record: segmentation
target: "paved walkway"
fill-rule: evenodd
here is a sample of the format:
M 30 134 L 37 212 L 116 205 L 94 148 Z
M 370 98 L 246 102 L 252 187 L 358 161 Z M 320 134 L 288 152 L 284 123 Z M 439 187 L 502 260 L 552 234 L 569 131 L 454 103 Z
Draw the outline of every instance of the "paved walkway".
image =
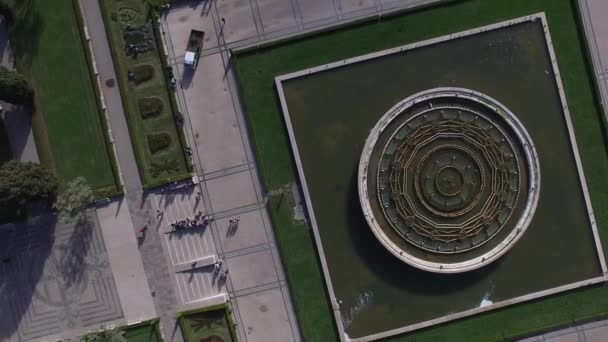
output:
M 225 52 L 205 55 L 200 61 L 196 72 L 183 70 L 183 61 L 175 55 L 183 53 L 190 29 L 200 29 L 206 32 L 207 38 L 205 44 L 211 48 L 223 39 L 218 36 L 221 21 L 214 3 L 196 2 L 181 2 L 169 12 L 162 24 L 169 53 L 169 58 L 181 85 L 178 98 L 181 110 L 187 117 L 186 123 L 189 143 L 195 153 L 195 160 L 200 178 L 205 212 L 215 215 L 216 221 L 211 225 L 219 256 L 224 259 L 230 274 L 227 283 L 228 292 L 237 323 L 237 330 L 241 341 L 297 341 L 301 340 L 283 271 L 265 204 L 245 126 L 245 120 L 236 96 L 236 83 L 231 73 L 225 75 L 225 67 L 228 57 Z M 231 219 L 240 218 L 237 229 L 229 229 Z M 202 21 L 200 13 L 206 13 Z
M 157 316 L 140 255 L 138 249 L 135 235 L 131 234 L 129 227 L 132 227 L 131 217 L 124 201 L 114 200 L 114 201 L 98 205 L 96 209 L 96 213 L 103 231 L 103 236 L 108 253 L 108 257 L 127 325 L 156 318 Z
M 591 58 L 602 104 L 606 121 L 605 122 L 605 128 L 608 132 L 608 21 L 605 19 L 608 14 L 608 1 L 602 0 L 577 0 L 581 9 L 581 15 L 590 50 Z
M 42 216 L 31 218 L 27 222 L 0 226 L 0 312 L 0 340 L 12 342 L 35 340 L 77 340 L 79 336 L 91 330 L 98 330 L 104 326 L 125 325 L 120 293 L 115 283 L 109 252 L 102 236 L 100 227 L 93 209 L 87 216 L 87 222 L 78 226 L 71 224 L 57 223 L 54 215 L 46 214 Z
M 577 326 L 559 330 L 541 335 L 521 340 L 518 342 L 604 342 L 608 341 L 608 321 L 601 321 L 597 322 L 593 322 Z
M 121 233 L 126 241 L 135 236 L 140 228 L 146 225 L 151 227 L 155 224 L 152 210 L 144 195 L 138 172 L 119 89 L 117 85 L 111 87 L 104 81 L 117 79 L 112 57 L 98 0 L 81 0 L 85 21 L 89 32 L 97 67 L 103 86 L 102 91 L 104 95 L 114 143 L 118 148 L 116 149 L 120 172 L 122 176 L 125 194 L 121 208 L 125 206 L 128 211 L 121 226 L 122 230 L 115 233 Z M 154 309 L 160 318 L 161 330 L 165 337 L 165 341 L 183 341 L 180 330 L 176 328 L 176 320 L 177 300 L 169 270 L 163 259 L 163 249 L 157 234 L 147 234 L 145 241 L 140 247 L 140 254 L 149 287 L 138 289 L 145 299 L 150 294 L 154 301 Z M 137 248 L 136 244 L 130 248 Z

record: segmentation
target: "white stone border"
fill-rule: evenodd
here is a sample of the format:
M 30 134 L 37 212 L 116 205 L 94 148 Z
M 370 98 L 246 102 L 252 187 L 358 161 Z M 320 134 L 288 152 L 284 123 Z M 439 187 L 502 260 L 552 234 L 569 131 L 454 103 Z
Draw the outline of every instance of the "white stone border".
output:
M 566 291 L 597 284 L 608 280 L 608 273 L 605 259 L 581 163 L 560 75 L 544 11 L 535 14 L 431 39 L 335 62 L 283 75 L 277 76 L 275 81 L 294 157 L 310 218 L 316 245 L 319 252 L 320 260 L 341 342 L 365 342 L 400 334 L 493 310 L 514 304 L 523 302 Z M 594 278 L 560 286 L 480 307 L 387 331 L 355 339 L 351 339 L 345 332 L 341 317 L 339 305 L 336 299 L 327 264 L 303 168 L 281 82 L 302 76 L 351 64 L 416 48 L 444 42 L 453 39 L 477 34 L 529 21 L 535 21 L 540 19 L 544 29 L 546 45 L 549 52 L 564 114 L 578 171 L 580 183 L 583 191 L 598 255 L 603 275 Z
M 423 270 L 438 273 L 459 273 L 473 270 L 485 266 L 498 259 L 514 246 L 517 241 L 523 236 L 533 217 L 539 198 L 541 181 L 539 159 L 532 140 L 519 119 L 506 107 L 496 100 L 484 94 L 468 89 L 452 87 L 441 87 L 420 92 L 410 96 L 396 104 L 383 115 L 371 131 L 366 140 L 361 156 L 358 169 L 358 190 L 361 206 L 367 222 L 376 237 L 395 257 L 412 266 Z M 465 98 L 483 105 L 492 110 L 498 115 L 511 127 L 523 149 L 528 167 L 528 179 L 527 198 L 523 213 L 509 234 L 498 244 L 487 252 L 468 260 L 456 263 L 442 263 L 434 262 L 414 256 L 396 245 L 390 237 L 385 234 L 384 230 L 378 223 L 371 206 L 369 195 L 367 190 L 368 166 L 377 142 L 389 124 L 404 111 L 415 104 L 432 99 L 445 97 Z

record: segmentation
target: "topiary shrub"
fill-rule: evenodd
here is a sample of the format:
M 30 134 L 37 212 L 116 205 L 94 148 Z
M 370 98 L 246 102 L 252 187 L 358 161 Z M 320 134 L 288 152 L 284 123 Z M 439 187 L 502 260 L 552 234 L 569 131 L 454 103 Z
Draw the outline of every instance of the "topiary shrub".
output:
M 22 75 L 15 71 L 7 69 L 3 66 L 0 66 L 0 99 L 13 104 L 23 104 L 29 102 L 32 95 L 32 91 L 28 83 Z
M 125 44 L 125 52 L 127 56 L 132 56 L 136 57 L 138 54 L 153 51 L 155 48 L 154 36 L 153 36 L 150 25 L 148 24 L 134 27 L 132 26 L 128 26 L 124 29 L 123 33 L 123 37 Z
M 132 71 L 133 73 L 133 82 L 137 85 L 138 85 L 149 80 L 153 78 L 155 73 L 153 66 L 149 64 L 142 64 L 134 67 Z
M 157 97 L 146 97 L 138 99 L 138 105 L 140 113 L 143 119 L 147 119 L 153 117 L 155 117 L 161 114 L 163 107 L 163 103 L 161 99 Z
M 54 174 L 47 168 L 36 163 L 30 162 L 23 162 L 16 160 L 11 160 L 0 165 L 0 207 L 5 208 L 11 208 L 13 207 L 22 208 L 29 202 L 41 200 L 51 202 L 54 200 L 58 186 L 58 181 Z
M 158 133 L 156 134 L 151 134 L 147 135 L 148 145 L 149 149 L 152 154 L 156 154 L 156 153 L 169 147 L 171 143 L 171 139 L 168 133 Z

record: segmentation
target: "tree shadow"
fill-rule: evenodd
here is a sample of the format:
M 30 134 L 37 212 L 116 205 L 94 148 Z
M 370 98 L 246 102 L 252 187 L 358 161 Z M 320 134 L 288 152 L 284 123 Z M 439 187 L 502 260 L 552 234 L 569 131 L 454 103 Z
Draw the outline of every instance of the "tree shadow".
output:
M 58 246 L 60 256 L 58 266 L 62 277 L 67 287 L 80 283 L 86 268 L 85 260 L 90 249 L 94 226 L 88 213 L 83 218 L 73 223 L 72 233 L 66 242 Z
M 15 4 L 11 11 L 6 12 L 9 16 L 9 32 L 11 48 L 16 59 L 27 66 L 31 65 L 32 61 L 38 54 L 38 44 L 42 30 L 44 25 L 42 21 L 34 0 L 23 0 L 19 1 L 15 1 Z
M 24 152 L 31 129 L 31 118 L 29 112 L 26 112 L 26 106 L 18 106 L 7 104 L 4 107 L 8 109 L 5 113 L 5 121 L 6 130 L 12 151 L 14 156 L 21 156 Z
M 0 225 L 0 318 L 0 341 L 9 340 L 17 331 L 22 320 L 30 311 L 38 283 L 43 279 L 46 261 L 52 253 L 55 237 L 56 216 L 48 214 L 31 219 L 25 223 Z

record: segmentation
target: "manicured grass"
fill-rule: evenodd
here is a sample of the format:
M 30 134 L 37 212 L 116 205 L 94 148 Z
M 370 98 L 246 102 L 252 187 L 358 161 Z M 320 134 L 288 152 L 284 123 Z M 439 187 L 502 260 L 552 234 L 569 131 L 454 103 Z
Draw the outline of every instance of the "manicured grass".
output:
M 36 96 L 37 110 L 43 113 L 44 120 L 33 120 L 34 124 L 45 127 L 36 127 L 36 131 L 44 130 L 48 140 L 37 137 L 37 142 L 45 145 L 48 141 L 49 146 L 39 146 L 39 150 L 50 149 L 51 158 L 57 174 L 62 181 L 66 182 L 80 176 L 85 177 L 94 189 L 113 192 L 118 191 L 116 175 L 113 166 L 113 151 L 108 147 L 106 134 L 99 109 L 85 49 L 82 43 L 76 10 L 73 0 L 44 1 L 40 0 L 26 1 L 4 0 L 8 3 L 16 2 L 22 16 L 18 15 L 11 31 L 11 41 L 17 56 L 19 69 L 30 77 Z M 41 156 L 42 161 L 47 160 L 50 156 Z
M 210 337 L 215 336 L 220 338 L 225 342 L 236 342 L 237 340 L 234 330 L 232 320 L 230 316 L 228 307 L 223 304 L 219 305 L 190 311 L 178 314 L 178 317 L 183 335 L 186 342 L 198 342 Z
M 291 193 L 287 192 L 283 194 L 272 196 L 268 203 L 268 209 L 271 215 L 275 230 L 275 234 L 282 257 L 283 263 L 287 266 L 285 269 L 297 316 L 298 316 L 304 340 L 309 341 L 325 341 L 328 336 L 336 336 L 336 331 L 331 310 L 326 295 L 323 277 L 312 238 L 305 224 L 293 219 L 293 197 Z
M 125 329 L 125 336 L 129 342 L 159 342 L 163 340 L 160 336 L 158 328 L 158 321 L 135 325 Z
M 140 174 L 144 187 L 151 187 L 172 181 L 188 177 L 191 170 L 191 166 L 184 153 L 185 141 L 181 127 L 177 126 L 174 117 L 178 111 L 174 94 L 169 89 L 165 69 L 167 65 L 154 14 L 144 2 L 137 0 L 100 0 L 105 23 L 112 51 L 122 98 Z M 137 27 L 148 24 L 148 37 L 151 37 L 152 51 L 141 53 L 136 57 L 126 55 L 125 46 L 124 31 L 128 26 Z M 154 97 L 159 99 L 163 105 L 160 114 L 145 118 L 141 115 L 137 100 L 147 97 Z M 171 140 L 169 147 L 153 153 L 148 144 L 148 135 L 163 133 Z M 144 65 L 154 68 L 150 79 L 137 84 L 128 77 L 129 70 L 141 69 Z M 135 43 L 140 38 L 133 38 Z
M 608 187 L 605 181 L 608 170 L 605 143 L 602 134 L 602 123 L 583 43 L 577 21 L 575 2 L 568 0 L 468 0 L 426 9 L 404 15 L 383 19 L 277 46 L 237 55 L 236 63 L 243 99 L 248 115 L 249 125 L 263 181 L 268 190 L 283 188 L 285 184 L 296 181 L 289 145 L 273 80 L 275 76 L 342 59 L 493 23 L 542 11 L 546 13 L 561 73 L 596 217 L 601 235 L 605 235 L 608 228 Z M 605 316 L 608 311 L 608 286 L 600 286 L 556 296 L 543 300 L 516 306 L 391 339 L 395 341 L 492 341 L 534 332 L 558 325 L 567 325 L 577 321 Z M 311 276 L 314 269 L 320 270 L 313 248 L 305 248 L 313 243 L 311 235 L 290 219 L 290 209 L 273 209 L 273 198 L 270 208 L 275 224 L 275 228 L 304 336 L 310 341 L 325 341 L 337 339 L 333 325 L 325 321 L 333 320 L 321 275 Z M 312 302 L 313 298 L 324 298 L 324 301 Z M 604 250 L 608 246 L 604 240 Z

